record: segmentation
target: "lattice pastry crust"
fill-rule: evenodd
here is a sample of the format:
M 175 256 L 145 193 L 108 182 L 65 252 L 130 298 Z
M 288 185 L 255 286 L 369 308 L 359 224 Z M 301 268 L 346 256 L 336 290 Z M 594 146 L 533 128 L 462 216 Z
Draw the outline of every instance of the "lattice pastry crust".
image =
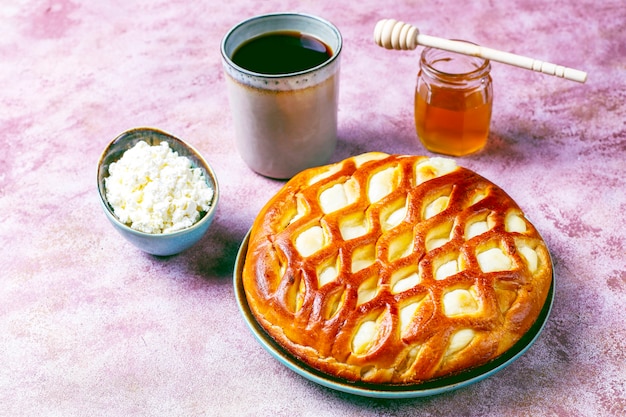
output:
M 339 378 L 383 384 L 415 384 L 485 364 L 508 350 L 531 328 L 546 301 L 552 277 L 552 265 L 545 243 L 514 201 L 504 191 L 486 179 L 448 159 L 368 153 L 331 165 L 309 169 L 295 176 L 266 204 L 253 224 L 243 272 L 243 284 L 250 309 L 264 330 L 291 354 L 316 369 Z

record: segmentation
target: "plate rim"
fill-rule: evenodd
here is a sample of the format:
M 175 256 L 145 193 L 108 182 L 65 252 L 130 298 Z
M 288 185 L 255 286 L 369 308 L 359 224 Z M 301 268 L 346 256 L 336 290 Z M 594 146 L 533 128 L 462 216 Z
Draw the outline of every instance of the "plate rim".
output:
M 493 360 L 476 368 L 453 375 L 418 384 L 402 385 L 383 385 L 360 382 L 353 382 L 328 375 L 306 364 L 284 349 L 270 336 L 265 331 L 256 320 L 249 307 L 243 286 L 242 272 L 251 231 L 251 228 L 246 234 L 239 248 L 234 265 L 233 282 L 236 301 L 241 314 L 247 326 L 257 341 L 270 355 L 284 366 L 308 380 L 328 388 L 345 393 L 371 398 L 394 399 L 426 397 L 440 394 L 458 389 L 478 382 L 504 369 L 524 354 L 536 341 L 544 329 L 550 315 L 554 301 L 555 287 L 555 275 L 553 267 L 550 287 L 547 298 L 537 319 L 526 334 L 507 351 Z

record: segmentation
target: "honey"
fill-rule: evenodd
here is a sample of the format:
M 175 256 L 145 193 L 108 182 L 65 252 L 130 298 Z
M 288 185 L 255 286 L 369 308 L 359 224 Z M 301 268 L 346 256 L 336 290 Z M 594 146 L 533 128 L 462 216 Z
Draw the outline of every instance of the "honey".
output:
M 420 66 L 415 94 L 415 122 L 417 134 L 421 142 L 429 151 L 452 156 L 464 156 L 480 150 L 486 145 L 489 134 L 492 109 L 493 93 L 489 61 L 432 48 L 425 48 L 421 55 Z

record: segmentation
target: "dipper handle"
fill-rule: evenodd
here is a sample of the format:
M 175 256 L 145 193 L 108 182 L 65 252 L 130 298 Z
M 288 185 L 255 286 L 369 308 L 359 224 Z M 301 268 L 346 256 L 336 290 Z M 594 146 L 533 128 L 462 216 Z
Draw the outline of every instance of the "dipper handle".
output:
M 481 58 L 543 73 L 583 83 L 587 80 L 587 73 L 582 71 L 538 60 L 461 41 L 451 40 L 420 34 L 418 28 L 409 24 L 391 19 L 382 19 L 375 25 L 374 38 L 376 44 L 387 49 L 402 50 L 413 50 L 419 45 L 426 46 Z

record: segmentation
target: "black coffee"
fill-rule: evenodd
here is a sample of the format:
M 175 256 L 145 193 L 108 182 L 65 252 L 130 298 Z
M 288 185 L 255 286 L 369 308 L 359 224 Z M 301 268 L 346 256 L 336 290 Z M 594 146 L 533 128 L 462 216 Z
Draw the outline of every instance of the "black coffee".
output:
M 281 31 L 266 34 L 247 41 L 237 48 L 232 57 L 232 61 L 239 66 L 254 72 L 273 75 L 293 73 L 313 68 L 327 61 L 333 55 L 330 47 L 316 38 L 296 31 Z

